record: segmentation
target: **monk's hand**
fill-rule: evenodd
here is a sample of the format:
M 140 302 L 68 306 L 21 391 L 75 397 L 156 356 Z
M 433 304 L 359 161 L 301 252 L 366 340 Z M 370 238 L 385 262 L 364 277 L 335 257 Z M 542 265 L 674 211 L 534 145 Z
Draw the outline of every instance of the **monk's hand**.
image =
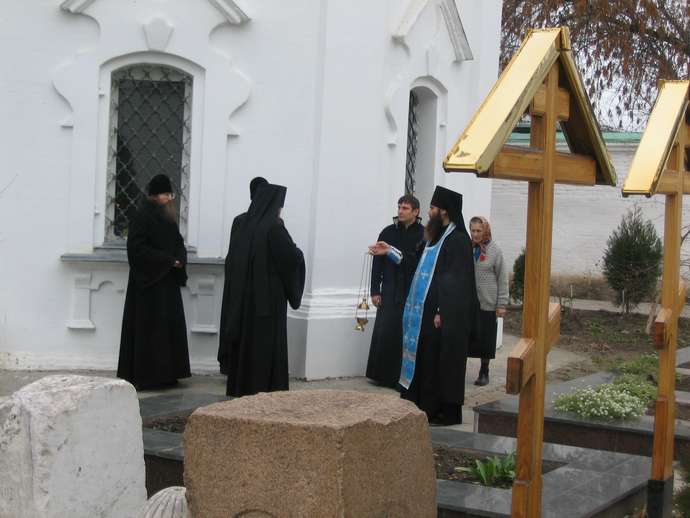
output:
M 370 254 L 378 256 L 386 255 L 390 251 L 391 247 L 389 244 L 383 241 L 379 241 L 374 244 L 368 247 Z
M 434 317 L 434 327 L 438 329 L 441 328 L 442 323 L 440 314 L 436 314 Z
M 173 265 L 174 268 L 178 268 L 178 269 L 183 267 L 183 265 L 179 260 L 175 260 L 174 264 Z
M 371 298 L 372 302 L 374 306 L 379 307 L 381 303 L 381 295 L 372 295 Z
M 496 309 L 496 314 L 497 318 L 503 318 L 506 314 L 506 308 L 502 307 L 500 307 Z

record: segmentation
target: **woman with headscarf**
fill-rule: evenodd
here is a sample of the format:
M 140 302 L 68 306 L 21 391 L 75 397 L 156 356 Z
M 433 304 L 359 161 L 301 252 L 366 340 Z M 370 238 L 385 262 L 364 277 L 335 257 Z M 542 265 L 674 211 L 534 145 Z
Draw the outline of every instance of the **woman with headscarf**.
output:
M 305 266 L 302 252 L 294 243 L 280 217 L 286 194 L 286 187 L 266 184 L 257 188 L 246 216 L 232 232 L 226 269 L 223 315 L 222 345 L 227 351 L 227 394 L 236 397 L 264 392 L 288 389 L 287 314 L 287 302 L 294 309 L 299 308 L 305 280 Z
M 481 367 L 475 385 L 482 386 L 489 384 L 489 368 L 490 360 L 495 358 L 497 330 L 497 318 L 504 316 L 509 299 L 508 285 L 509 285 L 508 271 L 501 249 L 492 238 L 490 225 L 486 217 L 476 216 L 470 220 L 470 232 L 472 240 L 475 268 L 474 268 L 477 291 L 480 307 L 477 324 L 473 338 L 470 343 L 468 357 L 481 358 Z

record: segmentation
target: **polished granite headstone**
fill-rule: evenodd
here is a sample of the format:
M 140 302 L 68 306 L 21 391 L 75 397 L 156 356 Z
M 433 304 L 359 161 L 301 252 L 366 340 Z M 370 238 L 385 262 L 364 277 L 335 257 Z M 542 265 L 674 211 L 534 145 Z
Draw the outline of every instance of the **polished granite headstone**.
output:
M 544 463 L 555 464 L 560 466 L 543 475 L 542 508 L 542 518 L 620 517 L 644 505 L 648 474 L 651 468 L 651 461 L 644 457 L 552 444 L 544 444 L 542 455 Z M 491 517 L 510 517 L 511 490 L 490 488 L 483 486 L 453 481 L 437 480 L 439 518 L 480 516 Z M 512 438 L 432 428 L 432 444 L 459 449 L 474 454 L 493 456 L 515 451 L 517 441 Z
M 599 419 L 584 418 L 572 413 L 557 412 L 553 407 L 555 397 L 583 387 L 600 385 L 612 381 L 616 376 L 609 372 L 601 372 L 592 375 L 563 383 L 551 384 L 546 387 L 544 418 L 544 441 L 548 442 L 617 452 L 651 456 L 653 447 L 654 417 L 645 415 L 635 419 L 611 421 Z M 517 432 L 517 418 L 519 401 L 517 396 L 509 396 L 474 408 L 478 432 L 511 437 L 515 437 Z M 676 420 L 674 458 L 690 453 L 690 424 L 686 421 Z M 678 364 L 690 361 L 690 348 L 684 348 L 677 351 L 677 360 Z M 690 393 L 676 391 L 677 404 L 681 405 L 690 402 Z

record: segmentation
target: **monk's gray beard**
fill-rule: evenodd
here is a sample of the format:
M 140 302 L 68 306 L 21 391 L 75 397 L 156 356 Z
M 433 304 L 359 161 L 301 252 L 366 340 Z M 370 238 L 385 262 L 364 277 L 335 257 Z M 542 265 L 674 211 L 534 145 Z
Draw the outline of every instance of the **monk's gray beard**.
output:
M 177 223 L 178 219 L 177 210 L 176 206 L 174 202 L 170 201 L 170 202 L 166 204 L 161 207 L 161 211 L 165 219 L 172 222 Z
M 439 236 L 441 229 L 443 226 L 443 220 L 441 216 L 431 217 L 427 223 L 425 227 L 424 235 L 426 240 L 432 242 L 436 240 Z

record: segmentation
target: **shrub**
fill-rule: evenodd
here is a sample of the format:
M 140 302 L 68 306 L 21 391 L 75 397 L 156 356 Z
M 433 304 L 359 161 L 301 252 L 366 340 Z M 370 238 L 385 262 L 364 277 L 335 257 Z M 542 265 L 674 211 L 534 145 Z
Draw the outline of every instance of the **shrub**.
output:
M 615 293 L 614 302 L 617 306 L 622 306 L 623 310 L 627 314 L 641 302 L 652 298 L 656 288 L 657 280 L 660 274 L 662 254 L 662 244 L 651 221 L 643 219 L 641 209 L 636 205 L 624 215 L 620 224 L 608 239 L 603 261 L 603 272 L 609 284 Z
M 569 394 L 561 394 L 554 400 L 554 409 L 563 412 L 571 412 L 586 418 L 597 418 L 610 420 L 623 419 L 638 417 L 644 414 L 647 406 L 645 402 L 638 397 L 627 392 L 625 388 L 612 383 L 608 383 L 595 387 L 588 387 L 576 390 Z
M 511 299 L 517 303 L 521 303 L 524 298 L 524 285 L 525 263 L 525 249 L 523 248 L 520 255 L 516 259 L 513 266 L 513 275 L 510 284 L 509 290 Z

